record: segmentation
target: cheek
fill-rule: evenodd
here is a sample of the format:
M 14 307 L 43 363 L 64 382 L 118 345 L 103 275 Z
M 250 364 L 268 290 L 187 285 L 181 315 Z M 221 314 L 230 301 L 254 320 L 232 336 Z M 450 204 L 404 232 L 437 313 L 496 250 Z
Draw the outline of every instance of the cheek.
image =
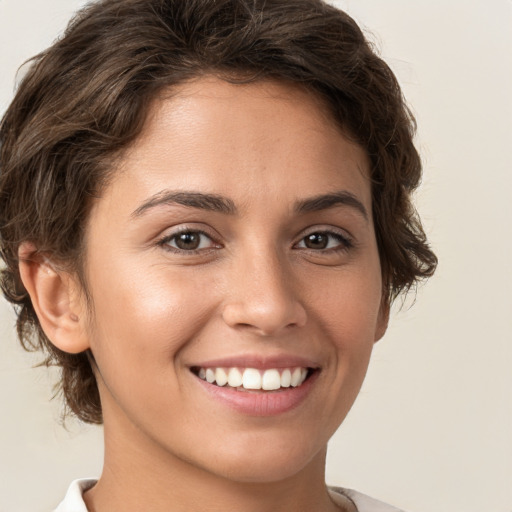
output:
M 373 344 L 379 317 L 382 294 L 379 266 L 362 265 L 359 269 L 341 269 L 328 275 L 316 275 L 312 280 L 316 286 L 310 286 L 307 300 L 311 314 L 339 349 L 351 351 L 361 345 Z
M 329 385 L 333 391 L 329 398 L 332 403 L 326 409 L 340 409 L 342 417 L 354 401 L 366 374 L 378 327 L 382 289 L 378 264 L 374 269 L 369 265 L 360 269 L 344 270 L 323 280 L 319 277 L 316 281 L 317 285 L 314 290 L 310 290 L 309 298 L 311 319 L 318 327 L 317 331 L 322 335 L 322 343 L 329 345 L 331 350 L 331 356 L 328 361 L 330 369 L 326 373 L 330 380 Z
M 178 362 L 180 351 L 208 320 L 215 305 L 214 298 L 185 272 L 169 272 L 158 266 L 146 268 L 145 272 L 138 272 L 132 267 L 126 266 L 123 273 L 118 267 L 116 273 L 98 272 L 91 284 L 95 315 L 93 319 L 91 345 L 99 364 L 104 360 L 104 364 L 114 367 L 120 366 L 117 361 L 131 362 L 123 367 L 127 369 L 151 365 L 153 371 L 166 370 L 173 361 Z

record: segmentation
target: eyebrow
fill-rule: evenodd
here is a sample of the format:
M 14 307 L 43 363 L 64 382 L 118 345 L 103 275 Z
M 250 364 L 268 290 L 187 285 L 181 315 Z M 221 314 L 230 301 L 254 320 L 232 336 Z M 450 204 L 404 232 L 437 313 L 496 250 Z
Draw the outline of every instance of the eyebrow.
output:
M 149 210 L 162 205 L 174 205 L 176 204 L 188 207 L 231 215 L 236 215 L 238 210 L 234 202 L 230 199 L 220 195 L 188 191 L 176 191 L 164 190 L 152 196 L 134 211 L 131 215 L 134 218 L 140 217 Z M 326 210 L 341 205 L 348 206 L 356 210 L 363 216 L 365 220 L 368 220 L 368 212 L 360 200 L 353 193 L 346 191 L 332 192 L 334 193 L 323 194 L 298 201 L 294 207 L 294 211 L 301 214 Z
M 233 201 L 220 195 L 212 194 L 207 194 L 196 192 L 172 191 L 164 190 L 152 196 L 134 211 L 131 215 L 133 218 L 139 217 L 147 211 L 158 206 L 165 205 L 171 205 L 176 204 L 193 208 L 233 215 L 237 213 L 237 209 Z
M 346 191 L 340 191 L 321 195 L 320 195 L 300 201 L 296 204 L 295 209 L 297 213 L 306 213 L 326 210 L 341 205 L 347 206 L 352 208 L 359 212 L 363 216 L 366 221 L 368 221 L 369 217 L 368 211 L 363 204 L 353 193 Z

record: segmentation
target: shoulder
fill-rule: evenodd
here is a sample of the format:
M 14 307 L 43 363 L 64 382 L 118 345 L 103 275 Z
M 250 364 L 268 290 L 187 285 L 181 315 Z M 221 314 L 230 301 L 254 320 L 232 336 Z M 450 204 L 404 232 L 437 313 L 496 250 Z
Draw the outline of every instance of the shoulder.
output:
M 54 511 L 55 512 L 87 512 L 87 509 L 82 497 L 83 493 L 96 484 L 97 480 L 93 479 L 82 479 L 73 481 L 69 487 L 64 499 Z
M 331 487 L 329 488 L 332 493 L 344 496 L 353 502 L 358 512 L 406 512 L 402 510 L 389 505 L 358 492 L 351 489 L 347 489 L 336 487 Z

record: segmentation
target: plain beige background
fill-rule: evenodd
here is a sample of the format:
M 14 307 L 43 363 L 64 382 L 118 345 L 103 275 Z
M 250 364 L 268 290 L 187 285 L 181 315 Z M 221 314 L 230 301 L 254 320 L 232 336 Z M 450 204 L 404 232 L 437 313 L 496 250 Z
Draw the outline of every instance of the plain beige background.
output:
M 353 15 L 367 30 L 397 74 L 419 122 L 418 142 L 425 164 L 424 184 L 418 196 L 418 207 L 441 262 L 436 277 L 419 290 L 415 306 L 394 312 L 388 334 L 376 347 L 366 383 L 350 415 L 331 442 L 327 473 L 329 483 L 358 489 L 411 512 L 512 512 L 512 158 L 512 1 L 506 0 L 341 0 L 335 3 Z M 59 502 L 72 478 L 99 475 L 102 453 L 101 429 L 70 423 L 67 431 L 58 425 L 60 404 L 51 401 L 51 377 L 45 369 L 31 369 L 38 359 L 21 351 L 14 337 L 14 316 L 5 301 L 0 301 L 0 512 L 48 512 Z M 51 43 L 82 0 L 0 0 L 0 113 L 5 109 L 12 96 L 17 66 Z

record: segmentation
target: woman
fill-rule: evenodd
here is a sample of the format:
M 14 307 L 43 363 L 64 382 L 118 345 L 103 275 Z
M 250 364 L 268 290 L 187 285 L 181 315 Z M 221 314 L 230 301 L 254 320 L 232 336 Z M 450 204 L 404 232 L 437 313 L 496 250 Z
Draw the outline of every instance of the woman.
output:
M 325 487 L 324 471 L 327 442 L 348 413 L 362 384 L 373 345 L 386 331 L 390 304 L 399 294 L 433 273 L 436 262 L 409 199 L 421 176 L 420 160 L 412 142 L 414 124 L 391 70 L 375 55 L 351 17 L 319 0 L 267 1 L 253 0 L 104 0 L 88 6 L 71 24 L 63 38 L 34 60 L 1 124 L 0 198 L 4 293 L 18 308 L 18 333 L 23 344 L 37 346 L 62 369 L 61 386 L 68 409 L 85 422 L 105 424 L 105 464 L 99 481 L 75 481 L 59 510 L 104 510 L 377 511 L 395 510 L 356 492 Z

